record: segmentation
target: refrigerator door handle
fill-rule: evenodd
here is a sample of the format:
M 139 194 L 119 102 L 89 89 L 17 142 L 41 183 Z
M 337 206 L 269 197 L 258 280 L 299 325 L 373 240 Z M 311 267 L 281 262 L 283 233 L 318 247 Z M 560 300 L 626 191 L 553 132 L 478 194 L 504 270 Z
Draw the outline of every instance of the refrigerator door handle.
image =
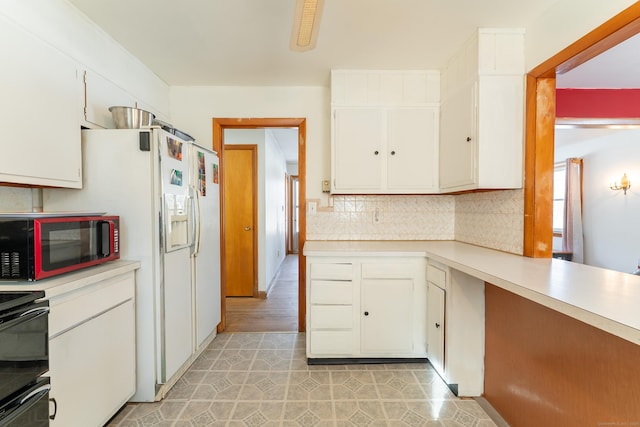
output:
M 200 195 L 197 189 L 193 186 L 190 188 L 194 195 L 192 197 L 194 208 L 192 211 L 193 215 L 192 240 L 193 243 L 191 255 L 196 257 L 200 251 L 200 231 L 201 222 Z

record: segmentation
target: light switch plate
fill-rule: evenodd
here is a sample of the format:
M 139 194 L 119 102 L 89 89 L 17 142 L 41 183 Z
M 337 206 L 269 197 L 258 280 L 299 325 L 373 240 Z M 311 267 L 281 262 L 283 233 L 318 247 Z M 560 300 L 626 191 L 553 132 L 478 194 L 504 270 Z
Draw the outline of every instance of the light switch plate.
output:
M 325 193 L 329 193 L 330 191 L 330 185 L 329 180 L 323 180 L 322 183 L 322 192 Z

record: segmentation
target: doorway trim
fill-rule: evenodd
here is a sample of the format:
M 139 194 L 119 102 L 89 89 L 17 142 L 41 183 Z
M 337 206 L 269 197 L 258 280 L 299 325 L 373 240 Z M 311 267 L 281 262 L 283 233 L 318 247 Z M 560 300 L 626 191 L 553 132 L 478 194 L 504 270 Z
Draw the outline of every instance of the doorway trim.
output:
M 298 189 L 300 185 L 299 176 L 298 174 L 295 175 L 288 175 L 287 180 L 287 193 L 288 197 L 287 202 L 288 217 L 287 226 L 287 254 L 299 254 L 301 249 L 297 246 L 297 251 L 293 252 L 294 220 L 294 215 L 296 208 L 296 201 L 298 204 L 298 209 L 297 214 L 299 218 L 295 221 L 299 221 L 300 210 L 299 203 L 299 194 L 297 198 L 293 198 L 295 191 L 295 182 L 298 181 Z
M 224 134 L 224 129 L 251 129 L 274 128 L 298 128 L 298 165 L 299 187 L 299 197 L 302 204 L 306 199 L 306 118 L 212 118 L 213 149 L 220 155 L 220 179 L 224 180 L 224 158 L 223 154 Z M 300 209 L 299 216 L 299 228 L 298 245 L 299 249 L 298 264 L 298 331 L 305 332 L 306 304 L 306 261 L 300 250 L 303 246 L 306 239 L 306 209 Z M 221 249 L 221 322 L 218 326 L 218 332 L 224 331 L 226 324 L 226 304 L 225 300 L 226 292 L 224 264 L 224 252 L 225 226 L 224 219 L 221 215 L 220 225 Z M 222 192 L 222 181 L 221 183 L 221 205 L 220 210 L 224 212 L 222 203 L 224 199 Z
M 562 73 L 572 69 L 636 34 L 640 32 L 640 1 L 621 12 L 541 64 L 529 72 L 526 79 L 526 111 L 525 156 L 524 219 L 523 254 L 529 257 L 551 258 L 552 253 L 552 200 L 554 156 L 555 108 L 556 71 Z

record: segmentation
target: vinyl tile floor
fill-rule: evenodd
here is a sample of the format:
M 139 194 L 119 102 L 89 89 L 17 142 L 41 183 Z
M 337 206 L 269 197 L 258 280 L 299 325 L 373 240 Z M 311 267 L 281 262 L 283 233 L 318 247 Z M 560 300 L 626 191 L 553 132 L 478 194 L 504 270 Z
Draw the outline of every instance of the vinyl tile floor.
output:
M 162 401 L 153 403 L 129 403 L 106 425 L 110 427 L 151 426 L 183 427 L 190 426 L 445 426 L 487 427 L 496 425 L 474 399 L 457 399 L 427 363 L 330 365 L 307 365 L 305 351 L 305 337 L 303 333 L 223 333 L 218 335 Z

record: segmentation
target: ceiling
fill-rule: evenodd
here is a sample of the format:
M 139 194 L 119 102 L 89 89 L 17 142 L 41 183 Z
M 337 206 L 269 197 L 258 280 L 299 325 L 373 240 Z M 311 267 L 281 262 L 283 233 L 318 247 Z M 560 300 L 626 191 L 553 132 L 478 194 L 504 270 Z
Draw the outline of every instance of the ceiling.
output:
M 288 49 L 296 0 L 68 0 L 154 72 L 169 85 L 226 85 L 261 86 L 300 85 L 329 86 L 330 68 L 379 69 L 441 69 L 452 54 L 480 27 L 525 27 L 557 0 L 325 0 L 316 49 L 305 52 L 294 52 Z
M 557 88 L 609 88 L 613 89 L 628 88 L 640 88 L 640 34 L 632 37 L 568 72 L 557 76 L 556 83 Z
M 331 68 L 372 69 L 441 69 L 451 55 L 480 27 L 525 27 L 558 0 L 325 0 L 316 49 L 305 52 L 292 52 L 289 47 L 295 0 L 68 0 L 169 85 L 199 86 L 220 85 L 245 86 L 328 86 Z M 557 88 L 640 88 L 640 36 L 636 36 L 557 78 Z M 274 135 L 281 146 L 287 161 L 297 161 L 297 132 L 293 129 L 283 129 Z

